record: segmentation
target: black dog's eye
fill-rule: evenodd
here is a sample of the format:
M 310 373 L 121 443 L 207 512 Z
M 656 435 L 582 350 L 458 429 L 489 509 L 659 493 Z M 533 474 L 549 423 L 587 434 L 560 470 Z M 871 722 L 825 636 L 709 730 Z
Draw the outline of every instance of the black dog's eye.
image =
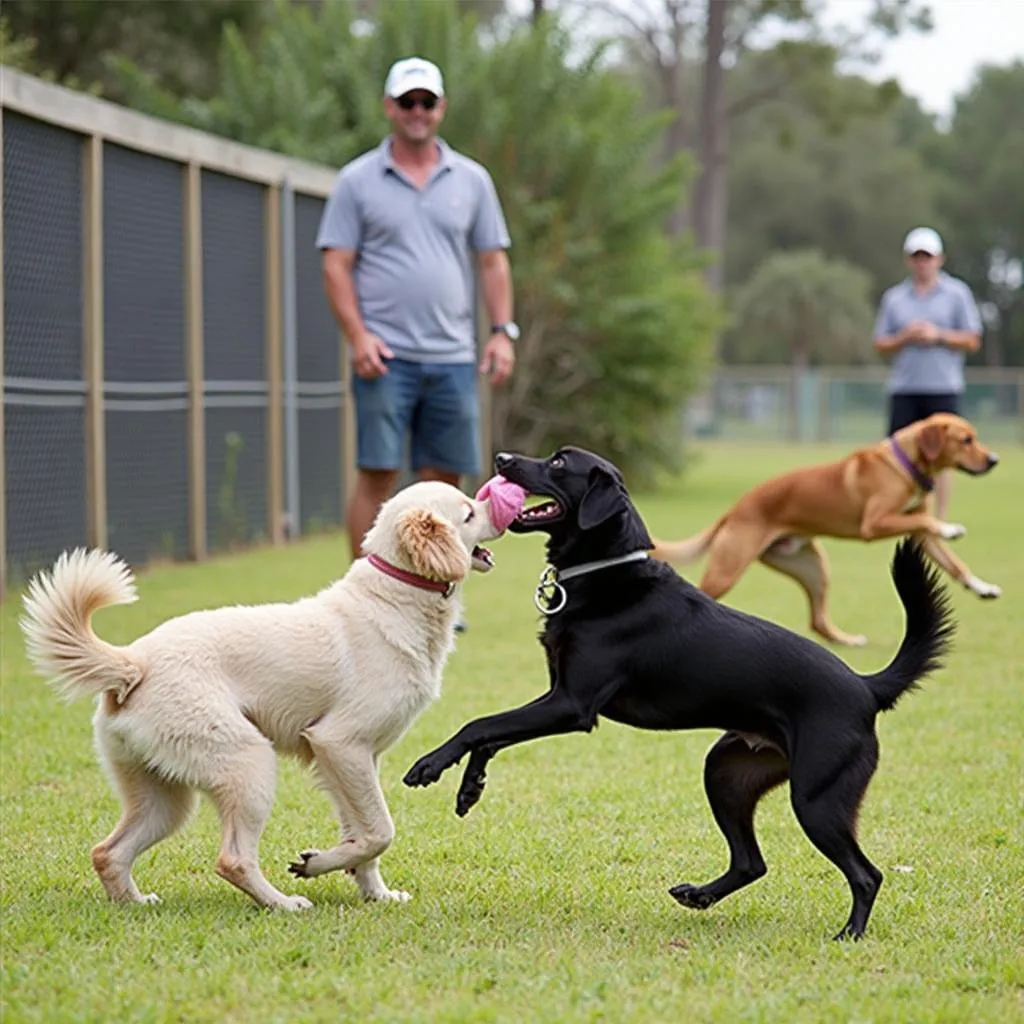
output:
M 962 439 L 964 445 L 969 445 L 972 443 L 973 439 L 969 434 Z
M 468 523 L 472 521 L 475 517 L 475 511 L 472 507 L 468 507 L 464 523 Z
M 551 458 L 550 463 L 551 468 L 559 469 L 565 467 L 565 458 L 561 455 L 556 455 Z

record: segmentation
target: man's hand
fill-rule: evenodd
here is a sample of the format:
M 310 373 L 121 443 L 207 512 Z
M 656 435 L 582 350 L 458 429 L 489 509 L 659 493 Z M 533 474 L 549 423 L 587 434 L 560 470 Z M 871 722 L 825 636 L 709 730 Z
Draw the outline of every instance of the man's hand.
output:
M 380 338 L 367 330 L 351 342 L 353 371 L 359 377 L 368 381 L 389 373 L 384 360 L 394 357 L 392 351 Z
M 504 333 L 497 332 L 492 334 L 484 347 L 479 367 L 480 372 L 489 376 L 490 383 L 494 386 L 500 385 L 511 376 L 515 363 L 515 354 L 514 345 Z
M 923 345 L 934 345 L 940 342 L 941 336 L 937 327 L 929 321 L 917 320 L 907 326 L 906 331 L 907 336 L 913 343 Z

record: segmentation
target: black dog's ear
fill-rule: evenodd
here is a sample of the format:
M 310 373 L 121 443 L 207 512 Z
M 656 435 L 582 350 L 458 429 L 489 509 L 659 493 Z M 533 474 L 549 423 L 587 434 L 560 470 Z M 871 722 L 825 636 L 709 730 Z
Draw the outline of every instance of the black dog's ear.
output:
M 595 528 L 623 511 L 627 505 L 621 486 L 614 476 L 605 469 L 599 468 L 590 471 L 590 485 L 579 506 L 578 513 L 578 520 L 580 528 L 585 531 Z

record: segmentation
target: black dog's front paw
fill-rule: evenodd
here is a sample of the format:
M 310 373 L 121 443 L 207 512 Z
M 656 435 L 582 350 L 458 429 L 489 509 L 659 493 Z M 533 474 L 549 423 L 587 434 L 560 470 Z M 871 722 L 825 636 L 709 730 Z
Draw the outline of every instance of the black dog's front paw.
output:
M 445 770 L 457 763 L 458 759 L 445 756 L 439 749 L 421 757 L 407 772 L 403 779 L 404 784 L 410 787 L 425 787 L 438 781 Z
M 480 800 L 486 784 L 486 774 L 481 771 L 464 777 L 458 792 L 456 802 L 456 814 L 460 817 L 464 817 L 476 804 Z
M 669 890 L 670 895 L 681 905 L 696 910 L 705 910 L 717 902 L 717 898 L 704 887 L 697 886 L 687 883 L 680 883 Z

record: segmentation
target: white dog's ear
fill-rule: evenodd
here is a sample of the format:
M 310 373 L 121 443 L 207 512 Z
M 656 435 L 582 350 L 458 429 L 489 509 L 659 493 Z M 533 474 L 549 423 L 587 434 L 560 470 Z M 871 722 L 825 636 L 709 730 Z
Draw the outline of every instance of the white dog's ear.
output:
M 396 530 L 398 542 L 407 555 L 415 571 L 429 578 L 447 581 L 461 580 L 467 576 L 471 568 L 471 556 L 459 539 L 452 525 L 434 512 L 424 508 L 414 508 L 403 513 L 398 520 Z

